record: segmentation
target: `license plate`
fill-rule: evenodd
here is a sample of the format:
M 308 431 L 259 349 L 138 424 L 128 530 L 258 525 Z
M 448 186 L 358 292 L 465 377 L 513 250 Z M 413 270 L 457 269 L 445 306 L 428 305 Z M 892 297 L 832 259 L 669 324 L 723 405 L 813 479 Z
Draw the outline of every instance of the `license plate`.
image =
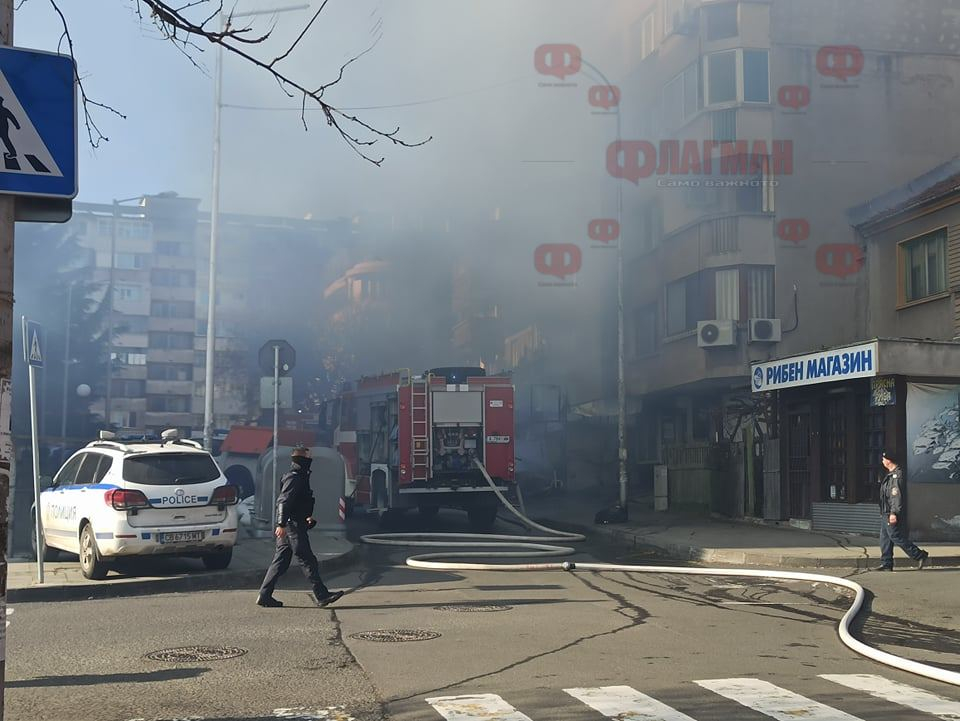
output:
M 177 543 L 199 541 L 203 540 L 203 531 L 191 531 L 189 532 L 178 532 L 158 533 L 158 539 L 159 543 Z

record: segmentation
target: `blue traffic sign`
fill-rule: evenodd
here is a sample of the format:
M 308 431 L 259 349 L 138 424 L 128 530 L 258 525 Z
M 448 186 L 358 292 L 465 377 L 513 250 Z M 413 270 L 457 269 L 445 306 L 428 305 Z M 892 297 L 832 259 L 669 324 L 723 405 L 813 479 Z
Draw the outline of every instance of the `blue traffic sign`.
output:
M 42 328 L 39 322 L 27 320 L 24 316 L 23 323 L 24 357 L 26 362 L 31 366 L 42 368 L 44 364 L 44 350 L 42 334 Z
M 77 132 L 77 110 L 74 61 L 69 56 L 20 48 L 0 47 L 0 181 L 0 193 L 71 199 L 78 193 Z

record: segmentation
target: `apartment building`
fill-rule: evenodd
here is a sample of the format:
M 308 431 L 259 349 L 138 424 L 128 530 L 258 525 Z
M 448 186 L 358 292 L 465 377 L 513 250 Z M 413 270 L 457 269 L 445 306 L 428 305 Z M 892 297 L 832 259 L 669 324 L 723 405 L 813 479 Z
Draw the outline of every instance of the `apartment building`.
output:
M 821 524 L 835 507 L 843 524 L 850 519 L 848 506 L 868 501 L 875 464 L 848 467 L 848 485 L 823 481 L 841 461 L 808 457 L 801 435 L 793 449 L 783 438 L 791 423 L 803 423 L 802 416 L 778 416 L 778 395 L 751 392 L 751 366 L 869 340 L 867 300 L 873 276 L 849 211 L 937 167 L 959 138 L 951 122 L 958 100 L 947 89 L 960 72 L 958 40 L 944 30 L 950 3 L 907 0 L 651 0 L 639 2 L 618 31 L 630 71 L 622 82 L 624 142 L 608 155 L 608 169 L 625 184 L 624 216 L 628 394 L 643 403 L 630 438 L 634 462 L 667 465 L 671 506 L 818 524 L 813 511 L 822 503 Z M 866 394 L 839 411 L 815 410 L 824 445 L 837 449 L 841 435 L 859 433 L 855 446 L 865 452 L 879 441 L 867 434 L 873 415 Z
M 199 200 L 164 194 L 144 197 L 132 204 L 110 205 L 77 203 L 69 229 L 95 254 L 94 279 L 102 284 L 104 296 L 113 276 L 115 290 L 112 320 L 114 331 L 112 376 L 95 385 L 101 398 L 90 409 L 122 431 L 141 432 L 175 427 L 187 434 L 202 434 L 204 409 L 209 257 L 209 217 L 199 210 Z M 214 426 L 222 429 L 260 417 L 256 354 L 261 343 L 296 329 L 309 337 L 299 339 L 304 350 L 309 342 L 310 320 L 290 314 L 309 312 L 311 297 L 320 302 L 322 283 L 310 295 L 309 274 L 319 274 L 326 258 L 349 239 L 348 221 L 320 221 L 222 213 L 218 259 Z M 111 273 L 111 244 L 114 248 L 114 265 Z

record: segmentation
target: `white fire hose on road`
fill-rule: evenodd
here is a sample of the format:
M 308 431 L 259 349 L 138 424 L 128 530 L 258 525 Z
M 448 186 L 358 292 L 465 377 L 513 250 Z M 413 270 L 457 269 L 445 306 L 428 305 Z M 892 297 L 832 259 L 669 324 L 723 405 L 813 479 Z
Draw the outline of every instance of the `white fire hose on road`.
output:
M 547 537 L 531 536 L 451 533 L 391 533 L 363 535 L 361 541 L 368 544 L 392 546 L 492 549 L 488 551 L 460 551 L 454 550 L 416 555 L 406 559 L 406 565 L 415 568 L 440 571 L 522 571 L 579 570 L 599 572 L 610 571 L 680 575 L 738 577 L 812 582 L 844 587 L 854 592 L 854 601 L 839 622 L 838 633 L 843 643 L 856 653 L 893 668 L 960 687 L 960 673 L 904 658 L 873 647 L 855 638 L 849 628 L 862 609 L 865 596 L 865 589 L 856 582 L 840 577 L 811 573 L 746 569 L 691 568 L 594 563 L 525 563 L 497 564 L 443 561 L 438 559 L 461 558 L 518 558 L 566 556 L 576 552 L 573 547 L 548 544 L 543 541 L 560 541 L 577 542 L 586 540 L 585 535 L 560 531 L 540 525 L 522 515 L 502 494 L 481 463 L 476 462 L 498 499 L 527 527 L 546 533 Z M 506 548 L 521 549 L 512 551 L 498 550 Z

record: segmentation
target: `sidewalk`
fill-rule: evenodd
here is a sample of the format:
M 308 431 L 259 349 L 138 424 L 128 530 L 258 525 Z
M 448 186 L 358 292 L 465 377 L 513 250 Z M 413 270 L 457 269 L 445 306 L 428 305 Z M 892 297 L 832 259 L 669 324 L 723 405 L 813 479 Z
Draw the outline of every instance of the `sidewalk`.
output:
M 211 590 L 257 588 L 273 556 L 276 541 L 272 536 L 258 537 L 247 536 L 241 539 L 234 551 L 230 567 L 222 571 L 207 571 L 199 559 L 167 557 L 131 557 L 101 581 L 92 581 L 82 577 L 77 559 L 61 554 L 59 561 L 44 563 L 44 584 L 37 583 L 37 568 L 35 560 L 23 557 L 13 558 L 8 566 L 7 601 L 13 603 L 72 600 Z M 312 534 L 311 541 L 323 572 L 342 567 L 353 561 L 356 555 L 356 546 L 343 538 Z M 295 567 L 288 575 L 291 583 L 307 584 Z
M 597 534 L 621 545 L 656 551 L 658 555 L 674 559 L 712 564 L 799 568 L 868 569 L 880 564 L 878 537 L 797 529 L 792 527 L 722 519 L 700 515 L 653 511 L 642 503 L 630 503 L 629 521 L 621 524 L 594 525 L 596 511 L 612 505 L 615 499 L 595 491 L 590 492 L 551 493 L 528 501 L 527 508 L 533 518 L 545 519 L 592 534 Z M 929 543 L 923 542 L 921 546 L 930 552 L 932 566 L 960 566 L 960 544 Z M 895 549 L 895 565 L 914 568 L 915 563 Z

